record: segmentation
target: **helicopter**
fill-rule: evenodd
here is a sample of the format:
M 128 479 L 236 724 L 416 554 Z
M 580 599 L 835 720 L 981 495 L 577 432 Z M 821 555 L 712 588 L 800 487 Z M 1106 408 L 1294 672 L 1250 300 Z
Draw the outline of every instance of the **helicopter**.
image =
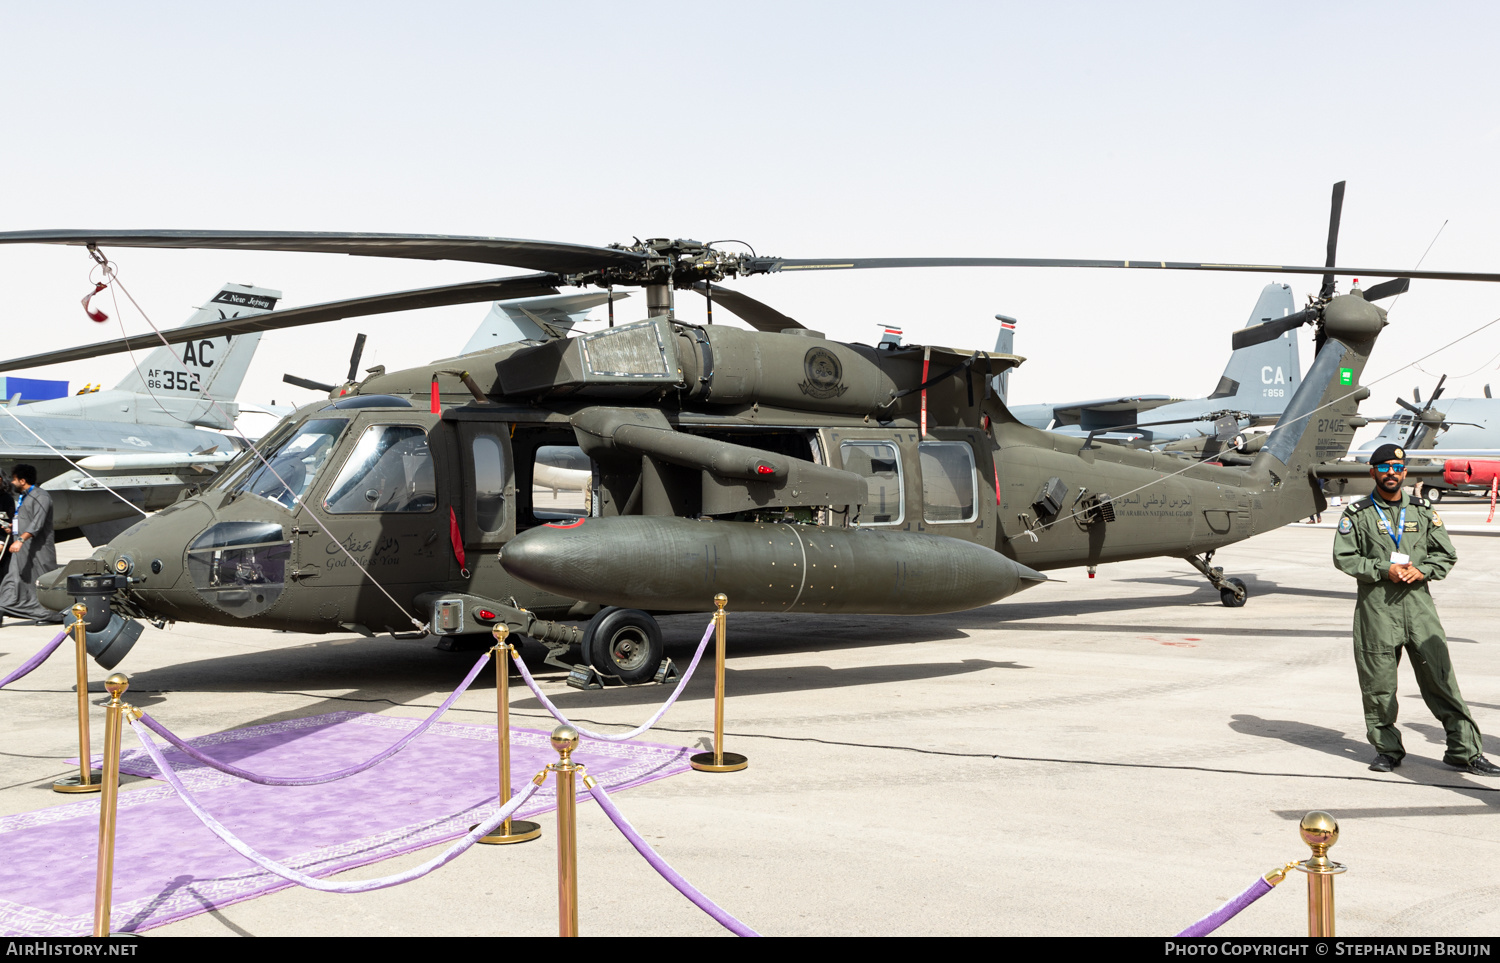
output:
M 400 371 L 376 370 L 335 397 L 302 407 L 198 490 L 41 581 L 42 602 L 60 609 L 84 591 L 109 602 L 98 617 L 200 622 L 319 632 L 481 634 L 500 623 L 547 646 L 549 660 L 628 685 L 671 677 L 655 614 L 711 610 L 713 595 L 725 592 L 739 611 L 929 615 L 987 605 L 1047 581 L 1046 570 L 1158 556 L 1187 559 L 1233 608 L 1246 602 L 1245 584 L 1211 563 L 1215 550 L 1324 509 L 1319 467 L 1348 453 L 1359 402 L 1370 394 L 1359 379 L 1387 316 L 1372 300 L 1404 290 L 1412 278 L 1500 281 L 1500 274 L 1341 268 L 1333 260 L 1342 183 L 1337 187 L 1325 266 L 1024 258 L 779 258 L 727 251 L 717 242 L 659 239 L 602 247 L 548 241 L 424 235 L 177 231 L 37 231 L 0 234 L 0 243 L 291 251 L 474 261 L 534 269 L 531 274 L 326 303 L 161 332 L 168 343 L 438 305 L 549 295 L 566 286 L 643 287 L 646 318 L 576 336 L 516 342 Z M 1018 356 L 917 344 L 874 346 L 837 342 L 722 281 L 781 273 L 925 266 L 1103 268 L 1323 275 L 1323 287 L 1300 312 L 1237 332 L 1234 340 L 1272 338 L 1308 323 L 1318 348 L 1311 366 L 1250 464 L 1232 467 L 1046 432 L 1020 423 L 990 388 L 993 378 L 1023 362 Z M 543 511 L 531 499 L 538 450 L 572 445 L 588 457 L 593 483 L 587 511 Z M 117 341 L 0 363 L 0 371 L 114 352 Z M 708 324 L 689 324 L 674 314 L 679 290 L 708 297 Z M 1335 293 L 1336 276 L 1394 277 L 1364 292 Z M 755 330 L 711 323 L 714 306 L 732 312 Z M 124 654 L 106 649 L 94 658 L 113 664 Z

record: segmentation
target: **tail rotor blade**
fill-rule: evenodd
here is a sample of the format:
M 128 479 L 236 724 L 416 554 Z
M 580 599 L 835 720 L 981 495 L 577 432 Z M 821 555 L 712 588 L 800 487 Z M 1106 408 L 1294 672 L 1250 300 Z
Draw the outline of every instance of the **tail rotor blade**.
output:
M 1232 334 L 1232 347 L 1236 350 L 1274 340 L 1286 332 L 1294 329 L 1310 320 L 1313 315 L 1309 310 L 1305 309 L 1282 318 L 1240 329 Z
M 1396 400 L 1399 406 L 1415 414 L 1420 414 L 1423 409 L 1420 408 L 1404 399 L 1398 397 Z
M 1342 206 L 1346 182 L 1340 180 L 1333 187 L 1325 266 L 1331 268 L 1336 265 L 1336 253 Z M 1320 297 L 1326 299 L 1334 294 L 1335 278 L 1333 274 L 1324 274 Z
M 1379 283 L 1364 291 L 1364 297 L 1366 301 L 1375 301 L 1404 293 L 1410 289 L 1410 278 L 1397 278 L 1392 280 Z
M 356 337 L 350 360 L 348 375 L 346 381 L 352 382 L 356 380 L 359 364 L 366 340 L 366 335 L 360 332 Z

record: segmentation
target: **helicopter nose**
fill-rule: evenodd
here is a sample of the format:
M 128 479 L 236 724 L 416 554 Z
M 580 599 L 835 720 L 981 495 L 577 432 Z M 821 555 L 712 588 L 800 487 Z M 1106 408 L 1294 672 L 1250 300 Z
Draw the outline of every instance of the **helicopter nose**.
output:
M 170 508 L 145 519 L 121 533 L 94 554 L 103 560 L 107 574 L 125 578 L 128 589 L 135 595 L 149 598 L 159 593 L 187 587 L 184 583 L 183 547 L 196 535 L 211 524 L 213 516 L 206 506 L 196 502 L 186 502 L 174 510 Z

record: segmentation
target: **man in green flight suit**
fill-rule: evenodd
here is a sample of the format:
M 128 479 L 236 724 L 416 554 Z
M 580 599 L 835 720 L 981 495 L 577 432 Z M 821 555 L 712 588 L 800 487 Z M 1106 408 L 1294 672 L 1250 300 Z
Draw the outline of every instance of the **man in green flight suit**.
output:
M 1369 769 L 1386 773 L 1399 766 L 1405 753 L 1397 726 L 1397 671 L 1403 647 L 1409 654 L 1424 703 L 1444 726 L 1448 743 L 1443 762 L 1478 776 L 1498 776 L 1500 767 L 1483 757 L 1480 733 L 1456 684 L 1445 636 L 1427 583 L 1446 577 L 1456 562 L 1456 552 L 1440 517 L 1426 499 L 1412 497 L 1402 489 L 1406 477 L 1403 448 L 1388 444 L 1380 446 L 1369 459 L 1376 490 L 1369 497 L 1355 500 L 1341 516 L 1333 548 L 1334 565 L 1359 581 L 1353 628 L 1354 652 L 1369 740 L 1378 753 Z

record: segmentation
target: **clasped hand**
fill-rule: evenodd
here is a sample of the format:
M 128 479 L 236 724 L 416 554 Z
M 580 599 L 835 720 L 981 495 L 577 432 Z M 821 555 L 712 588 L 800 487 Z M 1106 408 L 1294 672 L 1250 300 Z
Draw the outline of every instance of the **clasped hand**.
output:
M 1390 581 L 1397 583 L 1413 583 L 1424 580 L 1425 576 L 1413 564 L 1397 564 L 1393 563 L 1389 567 L 1387 575 Z

